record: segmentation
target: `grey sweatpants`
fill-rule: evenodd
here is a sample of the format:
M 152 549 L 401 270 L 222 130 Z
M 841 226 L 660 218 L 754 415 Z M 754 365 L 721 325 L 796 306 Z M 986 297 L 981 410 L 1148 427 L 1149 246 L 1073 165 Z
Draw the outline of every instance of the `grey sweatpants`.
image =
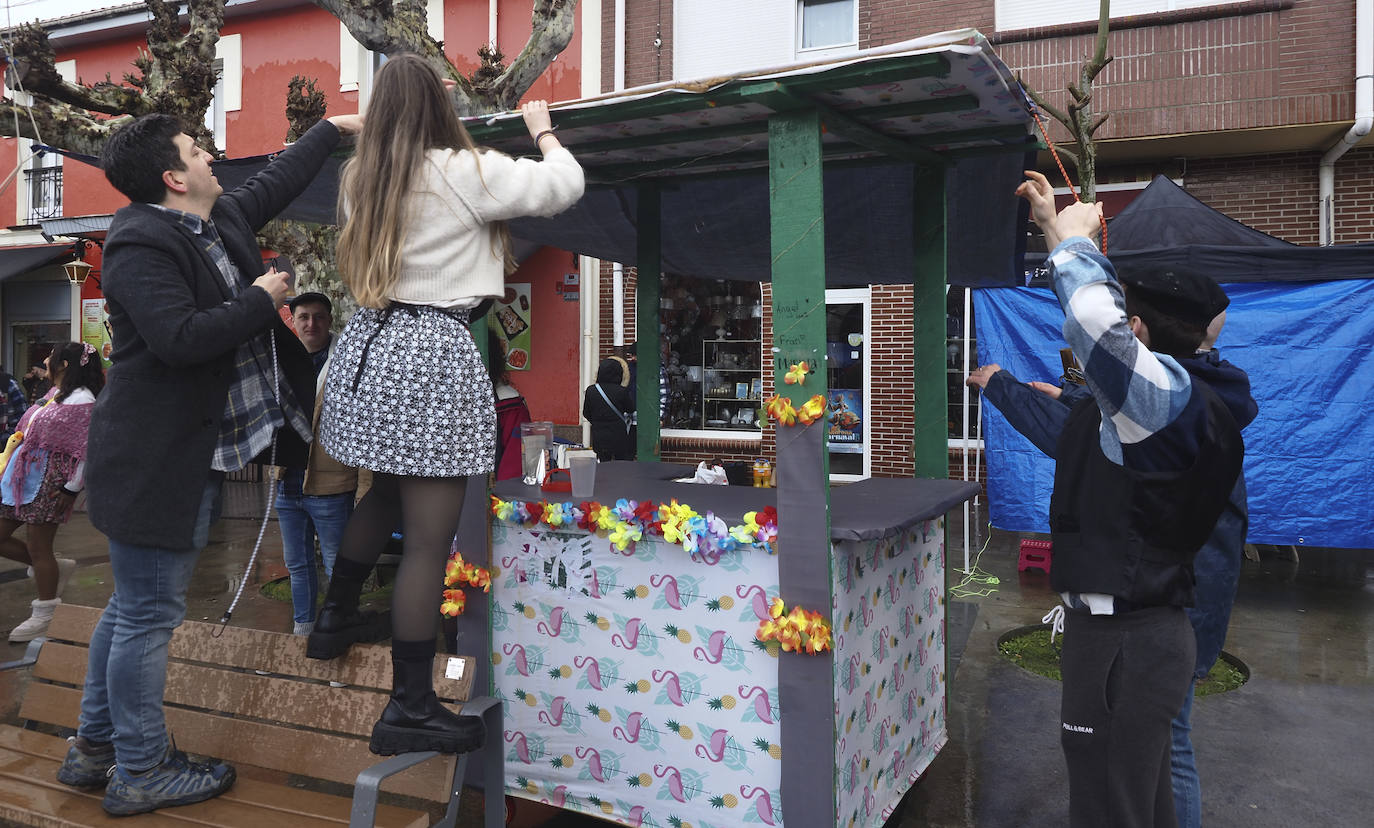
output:
M 1155 607 L 1106 617 L 1066 612 L 1062 656 L 1061 741 L 1067 764 L 1070 786 L 1070 824 L 1076 828 L 1173 828 L 1176 824 L 1170 773 L 1171 721 L 1180 710 L 1192 678 L 1196 640 L 1183 608 Z

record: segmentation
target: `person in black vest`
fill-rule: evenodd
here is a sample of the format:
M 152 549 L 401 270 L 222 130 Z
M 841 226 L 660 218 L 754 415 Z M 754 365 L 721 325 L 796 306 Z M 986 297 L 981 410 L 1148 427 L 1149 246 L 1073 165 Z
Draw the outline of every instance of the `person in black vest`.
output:
M 1238 423 L 1248 412 L 1229 405 L 1211 385 L 1228 379 L 1214 371 L 1199 371 L 1193 358 L 1213 316 L 1213 288 L 1202 274 L 1158 268 L 1135 272 L 1124 291 L 1111 264 L 1090 240 L 1101 221 L 1101 204 L 1074 204 L 1055 215 L 1052 189 L 1041 174 L 1029 173 L 1017 193 L 1028 200 L 1052 250 L 1049 259 L 1052 284 L 1066 315 L 1063 333 L 1083 368 L 1091 396 L 1072 408 L 1055 447 L 1057 465 L 1049 515 L 1055 558 L 1050 584 L 1063 598 L 1061 738 L 1070 780 L 1070 824 L 1074 826 L 1175 826 L 1176 820 L 1170 777 L 1170 722 L 1182 708 L 1192 680 L 1197 644 L 1184 609 L 1194 603 L 1193 558 L 1216 526 L 1240 473 L 1244 450 Z
M 90 523 L 107 536 L 115 589 L 92 635 L 77 736 L 57 774 L 58 781 L 77 788 L 105 789 L 102 807 L 113 815 L 127 815 L 205 800 L 223 793 L 234 783 L 235 770 L 223 761 L 191 762 L 169 739 L 162 710 L 168 643 L 186 613 L 186 593 L 200 550 L 205 547 L 224 473 L 269 460 L 273 444 L 277 464 L 304 464 L 314 398 L 313 368 L 306 350 L 279 316 L 289 290 L 288 274 L 264 269 L 255 233 L 308 187 L 344 132 L 361 129 L 360 115 L 336 116 L 317 124 L 263 170 L 232 192 L 224 193 L 210 166 L 210 158 L 171 116 L 151 113 L 120 127 L 106 142 L 100 162 L 108 180 L 132 202 L 115 214 L 104 249 L 104 281 L 114 345 L 107 383 L 92 412 L 85 469 Z

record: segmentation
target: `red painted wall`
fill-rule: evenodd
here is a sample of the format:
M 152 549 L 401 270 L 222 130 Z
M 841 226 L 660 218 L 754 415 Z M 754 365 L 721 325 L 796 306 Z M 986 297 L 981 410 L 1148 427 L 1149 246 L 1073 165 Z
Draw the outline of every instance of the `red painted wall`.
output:
M 256 155 L 281 149 L 287 127 L 284 109 L 287 84 L 295 74 L 314 79 L 326 98 L 330 115 L 356 111 L 357 94 L 339 92 L 339 23 L 334 17 L 312 5 L 229 20 L 222 33 L 242 35 L 242 109 L 226 113 L 227 153 L 231 158 Z M 578 302 L 565 301 L 557 289 L 564 274 L 578 270 L 572 254 L 546 247 L 531 257 L 509 281 L 531 283 L 534 309 L 533 358 L 530 371 L 514 372 L 513 382 L 524 393 L 534 417 L 566 425 L 579 423 L 581 391 L 577 374 L 580 321 Z M 488 36 L 487 3 L 449 1 L 445 14 L 445 48 L 459 70 L 468 73 L 477 67 L 476 51 Z M 112 213 L 128 201 L 107 184 L 98 168 L 69 160 L 64 167 L 64 213 L 69 216 Z M 62 50 L 57 60 L 75 59 L 78 76 L 87 82 L 134 71 L 131 60 L 143 40 L 139 37 Z M 572 100 L 580 95 L 580 46 L 577 37 L 530 90 L 527 97 L 554 100 Z M 511 57 L 522 49 L 532 29 L 529 0 L 502 0 L 499 9 L 498 43 Z M 85 257 L 97 268 L 83 290 L 84 298 L 99 297 L 99 250 L 92 247 Z M 6 138 L 0 145 L 0 157 L 12 169 L 20 142 Z M 0 208 L 8 218 L 15 216 L 15 186 L 0 194 Z
M 512 283 L 531 282 L 532 350 L 530 370 L 510 371 L 512 383 L 524 395 L 534 420 L 546 420 L 563 425 L 574 425 L 579 422 L 582 390 L 579 384 L 578 361 L 580 342 L 579 302 L 564 300 L 556 289 L 565 273 L 577 272 L 573 254 L 545 246 L 528 258 L 517 272 L 506 279 Z

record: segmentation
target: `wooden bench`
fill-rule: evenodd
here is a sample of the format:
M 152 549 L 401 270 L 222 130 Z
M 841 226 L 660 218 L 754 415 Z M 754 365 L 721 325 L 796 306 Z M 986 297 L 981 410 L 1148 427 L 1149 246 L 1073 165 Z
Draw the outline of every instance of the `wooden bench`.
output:
M 430 752 L 406 754 L 381 760 L 367 749 L 372 726 L 390 694 L 391 679 L 389 647 L 356 644 L 345 657 L 328 662 L 306 659 L 303 637 L 230 627 L 220 635 L 218 625 L 187 621 L 171 639 L 165 702 L 167 725 L 179 748 L 189 753 L 222 758 L 237 766 L 238 779 L 228 792 L 207 802 L 161 810 L 139 817 L 139 826 L 233 825 L 238 826 L 424 826 L 432 814 L 446 808 L 436 825 L 455 826 L 468 755 L 453 757 Z M 45 731 L 76 729 L 90 638 L 101 610 L 62 604 L 37 655 L 18 715 L 26 726 L 0 725 L 0 824 L 75 826 L 129 825 L 106 815 L 99 804 L 104 791 L 80 792 L 56 782 L 55 774 L 69 746 L 65 738 Z M 501 703 L 487 696 L 467 701 L 474 669 L 465 657 L 460 681 L 444 677 L 448 658 L 436 658 L 435 688 L 442 701 L 463 701 L 466 712 L 485 717 L 490 747 L 480 753 L 486 828 L 498 828 L 504 821 Z M 381 781 L 387 780 L 387 797 L 402 804 L 378 804 Z

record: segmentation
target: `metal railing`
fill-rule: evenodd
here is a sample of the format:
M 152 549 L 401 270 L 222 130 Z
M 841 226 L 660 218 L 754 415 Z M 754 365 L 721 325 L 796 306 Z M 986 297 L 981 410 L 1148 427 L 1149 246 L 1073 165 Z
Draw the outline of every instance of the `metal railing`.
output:
M 59 166 L 26 171 L 30 197 L 30 206 L 27 221 L 31 224 L 47 219 L 55 218 L 62 214 L 63 168 Z

